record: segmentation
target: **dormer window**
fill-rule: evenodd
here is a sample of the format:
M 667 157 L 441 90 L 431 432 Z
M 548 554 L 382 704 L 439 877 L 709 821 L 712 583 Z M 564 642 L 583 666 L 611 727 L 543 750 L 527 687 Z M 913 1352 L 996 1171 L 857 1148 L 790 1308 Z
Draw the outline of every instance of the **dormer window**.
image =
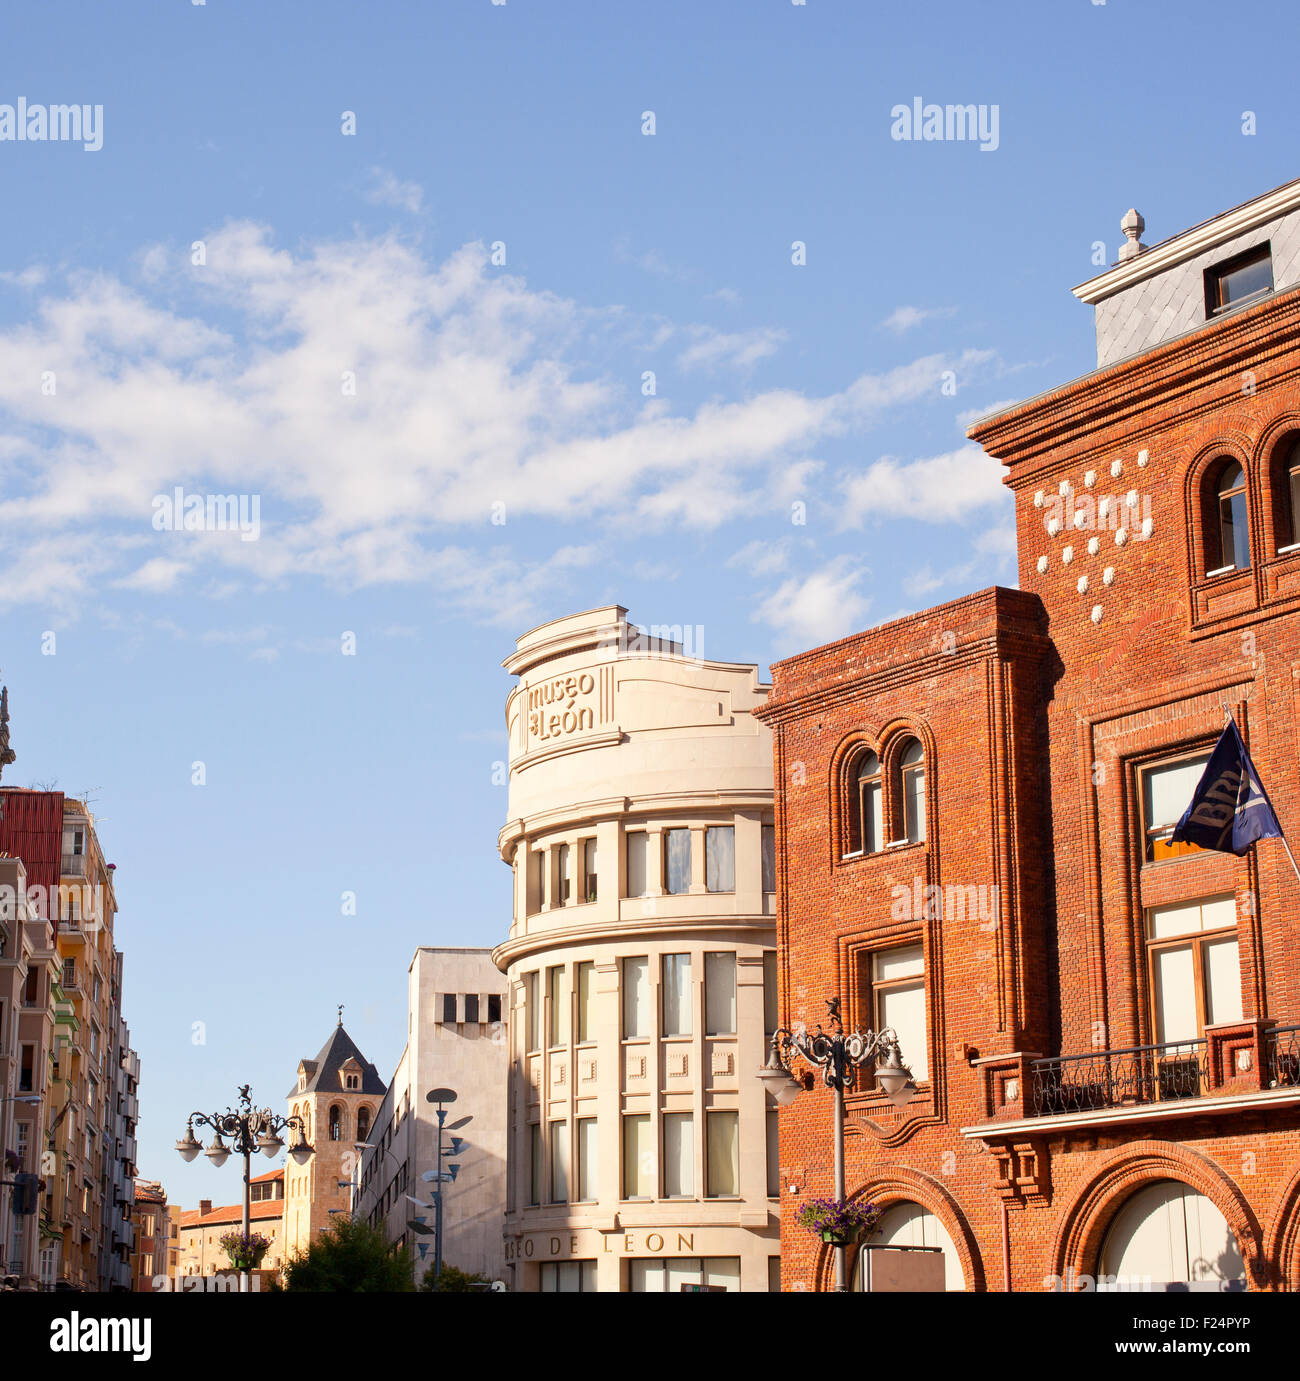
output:
M 298 1078 L 298 1092 L 304 1092 L 306 1088 L 307 1078 L 305 1072 L 301 1071 L 300 1070 Z
M 360 1081 L 358 1076 L 354 1074 L 346 1074 L 344 1077 L 344 1089 L 350 1091 L 357 1091 L 360 1087 Z
M 1262 245 L 1205 270 L 1205 294 L 1207 319 L 1261 299 L 1273 291 L 1273 277 L 1270 243 Z

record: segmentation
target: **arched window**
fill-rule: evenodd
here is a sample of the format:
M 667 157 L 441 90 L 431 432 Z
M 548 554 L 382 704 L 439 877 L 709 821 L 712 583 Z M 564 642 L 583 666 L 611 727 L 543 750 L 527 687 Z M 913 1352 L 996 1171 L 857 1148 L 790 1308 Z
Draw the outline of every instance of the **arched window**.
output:
M 331 1105 L 329 1112 L 329 1128 L 328 1133 L 330 1141 L 337 1141 L 341 1139 L 343 1134 L 343 1111 L 339 1105 Z
M 853 852 L 873 853 L 883 848 L 883 801 L 880 763 L 877 754 L 867 751 L 857 758 L 852 777 L 852 789 L 850 847 Z
M 365 1143 L 369 1131 L 371 1114 L 369 1108 L 363 1106 L 358 1110 L 357 1119 L 357 1140 Z
M 1300 546 L 1300 437 L 1292 434 L 1277 448 L 1273 462 L 1271 480 L 1276 548 L 1280 553 Z
M 925 764 L 923 747 L 918 740 L 912 739 L 904 746 L 900 759 L 900 788 L 904 837 L 910 842 L 923 842 L 926 836 Z
M 896 1202 L 885 1209 L 871 1238 L 872 1245 L 884 1247 L 939 1248 L 943 1260 L 946 1291 L 962 1291 L 966 1287 L 961 1261 L 951 1237 L 939 1219 L 920 1205 L 913 1202 Z M 869 1263 L 870 1252 L 859 1251 L 851 1288 L 856 1291 L 867 1290 L 869 1283 L 862 1268 Z
M 1119 1288 L 1139 1282 L 1154 1283 L 1156 1287 L 1209 1280 L 1245 1289 L 1245 1267 L 1238 1245 L 1225 1219 L 1212 1202 L 1183 1183 L 1171 1180 L 1154 1183 L 1134 1193 L 1122 1206 L 1107 1231 L 1101 1253 L 1099 1275 L 1118 1278 L 1113 1284 Z
M 1213 490 L 1213 511 L 1207 515 L 1207 573 L 1215 574 L 1234 569 L 1249 569 L 1251 562 L 1246 476 L 1242 466 L 1234 460 L 1229 460 L 1219 471 Z

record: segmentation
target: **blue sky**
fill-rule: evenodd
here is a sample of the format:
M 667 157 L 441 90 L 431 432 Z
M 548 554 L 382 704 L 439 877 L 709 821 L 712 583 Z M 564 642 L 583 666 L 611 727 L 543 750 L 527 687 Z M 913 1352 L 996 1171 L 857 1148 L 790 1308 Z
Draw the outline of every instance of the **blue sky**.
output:
M 1094 273 L 1094 241 L 1113 258 L 1125 209 L 1143 210 L 1149 244 L 1297 175 L 1291 6 L 1259 6 L 1251 60 L 1216 65 L 1222 6 L 1129 1 L 885 6 L 826 0 L 657 3 L 213 3 L 46 4 L 9 19 L 0 58 L 0 102 L 103 105 L 103 147 L 0 141 L 0 668 L 10 687 L 17 761 L 5 781 L 90 793 L 118 880 L 127 1013 L 142 1060 L 141 1169 L 185 1203 L 236 1198 L 236 1175 L 181 1165 L 169 1149 L 191 1107 L 225 1105 L 243 1081 L 276 1107 L 345 1004 L 348 1029 L 388 1078 L 405 1038 L 405 970 L 416 944 L 493 944 L 509 926 L 509 878 L 493 847 L 506 804 L 492 767 L 504 754 L 502 659 L 525 628 L 567 612 L 620 601 L 638 622 L 703 625 L 706 655 L 761 662 L 994 582 L 1015 584 L 1014 541 L 998 468 L 963 441 L 970 418 L 1088 371 L 1092 320 L 1068 289 Z M 998 106 L 998 146 L 891 140 L 891 107 L 915 99 Z M 259 537 L 155 530 L 153 499 L 184 490 L 259 497 Z

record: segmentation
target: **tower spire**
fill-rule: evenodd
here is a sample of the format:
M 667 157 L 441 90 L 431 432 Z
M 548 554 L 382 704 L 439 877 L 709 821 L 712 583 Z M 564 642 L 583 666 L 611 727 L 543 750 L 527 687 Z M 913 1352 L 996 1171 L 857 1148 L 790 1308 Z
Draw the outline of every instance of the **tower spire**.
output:
M 10 746 L 8 695 L 7 686 L 0 686 L 0 776 L 5 766 L 15 761 L 16 755 Z

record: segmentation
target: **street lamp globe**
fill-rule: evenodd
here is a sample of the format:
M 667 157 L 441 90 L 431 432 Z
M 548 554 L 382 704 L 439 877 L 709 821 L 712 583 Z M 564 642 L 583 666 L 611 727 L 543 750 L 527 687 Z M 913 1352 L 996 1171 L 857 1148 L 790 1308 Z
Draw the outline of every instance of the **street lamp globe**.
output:
M 230 1152 L 221 1139 L 220 1134 L 216 1134 L 204 1153 L 210 1160 L 213 1166 L 219 1168 L 228 1159 Z
M 268 1125 L 261 1135 L 258 1142 L 259 1148 L 267 1157 L 274 1158 L 284 1146 L 284 1142 L 269 1125 Z
M 299 1168 L 305 1166 L 312 1155 L 314 1148 L 307 1142 L 305 1138 L 300 1136 L 299 1140 L 292 1145 L 289 1150 L 289 1156 Z
M 758 1076 L 779 1106 L 785 1106 L 792 1102 L 800 1091 L 801 1086 L 781 1060 L 775 1037 L 770 1045 L 767 1063 Z
M 176 1150 L 186 1162 L 192 1162 L 199 1154 L 203 1148 L 201 1144 L 194 1136 L 192 1123 L 186 1127 L 186 1134 L 174 1144 Z
M 883 1092 L 893 1105 L 900 1108 L 908 1103 L 917 1090 L 909 1070 L 902 1065 L 898 1045 L 893 1045 L 884 1063 L 878 1066 L 875 1077 Z

